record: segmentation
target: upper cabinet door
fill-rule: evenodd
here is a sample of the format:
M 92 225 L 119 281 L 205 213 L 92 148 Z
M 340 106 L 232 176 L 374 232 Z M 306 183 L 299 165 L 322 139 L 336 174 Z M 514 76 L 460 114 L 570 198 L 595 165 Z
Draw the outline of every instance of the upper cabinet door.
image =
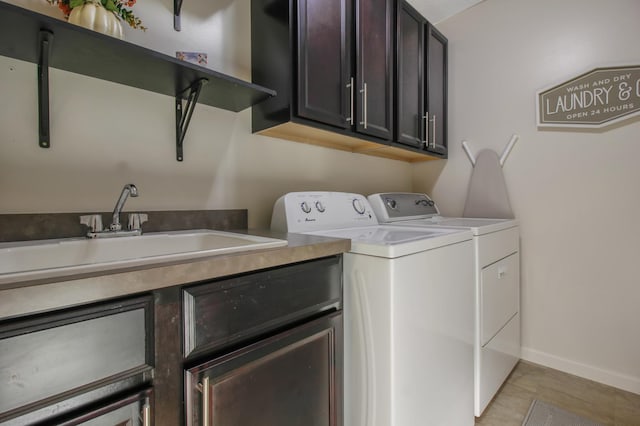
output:
M 427 140 L 428 138 L 427 150 L 433 152 L 444 155 L 447 154 L 447 95 L 448 91 L 447 80 L 447 39 L 431 25 L 427 25 L 427 76 L 428 80 L 427 93 L 427 110 L 429 122 Z
M 392 140 L 393 71 L 393 15 L 392 0 L 356 0 L 356 35 L 357 39 L 356 60 L 357 64 L 356 83 L 357 109 L 356 130 L 361 133 L 387 140 Z
M 297 52 L 297 73 L 298 77 L 297 88 L 297 116 L 342 128 L 351 127 L 351 116 L 350 58 L 351 0 L 298 0 Z
M 397 50 L 396 73 L 397 77 L 396 134 L 396 141 L 416 148 L 423 148 L 426 137 L 426 123 L 424 103 L 425 94 L 424 73 L 424 35 L 425 21 L 423 17 L 405 1 L 399 1 L 398 5 L 397 22 Z

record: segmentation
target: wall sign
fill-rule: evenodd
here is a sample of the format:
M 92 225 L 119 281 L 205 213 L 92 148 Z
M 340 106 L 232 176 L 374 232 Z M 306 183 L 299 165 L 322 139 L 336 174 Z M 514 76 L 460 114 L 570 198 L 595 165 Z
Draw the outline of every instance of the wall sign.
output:
M 640 66 L 627 66 L 625 67 L 616 67 L 598 68 L 560 84 L 537 93 L 537 123 L 539 127 L 563 127 L 596 128 L 603 127 L 634 116 L 640 115 Z

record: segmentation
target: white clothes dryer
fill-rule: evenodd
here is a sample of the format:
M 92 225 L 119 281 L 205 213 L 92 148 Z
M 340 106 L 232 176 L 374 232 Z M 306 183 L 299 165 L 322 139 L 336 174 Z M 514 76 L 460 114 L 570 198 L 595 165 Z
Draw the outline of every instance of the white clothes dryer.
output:
M 474 301 L 473 238 L 471 231 L 460 229 L 433 229 L 379 225 L 366 197 L 358 194 L 331 192 L 301 192 L 286 194 L 275 202 L 271 226 L 273 230 L 351 239 L 351 251 L 344 254 L 344 426 L 404 426 L 413 425 L 470 426 L 474 425 L 473 406 L 473 339 L 474 329 L 473 306 Z
M 474 361 L 474 415 L 480 416 L 519 360 L 521 347 L 520 332 L 520 289 L 519 228 L 517 220 L 510 219 L 460 218 L 441 217 L 436 205 L 426 194 L 412 193 L 381 193 L 369 195 L 368 199 L 379 221 L 383 223 L 406 227 L 422 227 L 426 229 L 457 228 L 470 230 L 474 236 L 475 304 Z

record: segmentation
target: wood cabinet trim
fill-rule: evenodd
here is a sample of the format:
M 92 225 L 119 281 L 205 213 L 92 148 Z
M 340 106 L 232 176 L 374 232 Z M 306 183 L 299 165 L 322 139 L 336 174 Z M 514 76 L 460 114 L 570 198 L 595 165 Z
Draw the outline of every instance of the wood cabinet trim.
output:
M 391 159 L 410 162 L 422 162 L 440 159 L 440 157 L 432 156 L 425 152 L 416 152 L 405 148 L 401 148 L 377 143 L 317 128 L 307 125 L 291 122 L 287 122 L 258 132 L 261 135 L 335 149 L 356 153 L 381 157 Z

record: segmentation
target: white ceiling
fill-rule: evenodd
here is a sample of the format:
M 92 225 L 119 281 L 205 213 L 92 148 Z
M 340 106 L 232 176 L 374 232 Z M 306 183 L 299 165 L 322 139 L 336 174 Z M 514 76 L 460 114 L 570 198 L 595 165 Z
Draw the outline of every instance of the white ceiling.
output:
M 484 0 L 408 0 L 412 5 L 432 23 L 436 24 Z

